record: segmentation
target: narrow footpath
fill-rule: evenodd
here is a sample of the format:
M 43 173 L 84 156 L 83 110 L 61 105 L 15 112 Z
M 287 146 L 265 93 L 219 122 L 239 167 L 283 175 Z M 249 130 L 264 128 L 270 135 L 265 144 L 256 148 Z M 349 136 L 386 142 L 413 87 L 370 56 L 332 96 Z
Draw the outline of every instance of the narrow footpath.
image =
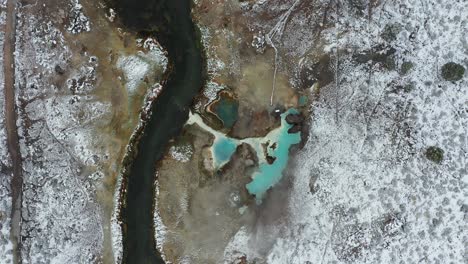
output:
M 4 62 L 4 67 L 5 119 L 5 123 L 7 134 L 7 140 L 8 150 L 12 161 L 13 171 L 13 175 L 11 183 L 12 200 L 11 223 L 10 238 L 14 246 L 13 259 L 15 264 L 22 263 L 21 256 L 21 218 L 22 196 L 23 177 L 22 168 L 22 164 L 17 126 L 17 118 L 15 92 L 15 88 L 14 84 L 15 80 L 14 54 L 15 48 L 16 14 L 17 0 L 8 0 L 7 7 L 3 56 Z

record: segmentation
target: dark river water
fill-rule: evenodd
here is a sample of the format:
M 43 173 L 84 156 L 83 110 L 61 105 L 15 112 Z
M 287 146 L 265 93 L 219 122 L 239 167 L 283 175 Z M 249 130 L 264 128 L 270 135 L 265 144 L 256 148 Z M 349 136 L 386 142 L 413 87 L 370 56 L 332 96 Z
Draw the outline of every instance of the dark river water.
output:
M 124 27 L 128 30 L 156 37 L 162 46 L 168 51 L 169 61 L 169 73 L 163 90 L 152 109 L 153 114 L 146 127 L 143 135 L 137 146 L 137 152 L 132 164 L 127 180 L 125 200 L 121 213 L 121 219 L 124 223 L 123 232 L 123 242 L 124 248 L 123 257 L 124 263 L 164 263 L 156 249 L 154 238 L 153 213 L 154 187 L 156 164 L 164 155 L 169 140 L 177 135 L 181 130 L 188 117 L 188 113 L 194 97 L 199 93 L 204 81 L 203 60 L 199 34 L 191 19 L 191 0 L 113 0 L 111 5 L 115 8 Z

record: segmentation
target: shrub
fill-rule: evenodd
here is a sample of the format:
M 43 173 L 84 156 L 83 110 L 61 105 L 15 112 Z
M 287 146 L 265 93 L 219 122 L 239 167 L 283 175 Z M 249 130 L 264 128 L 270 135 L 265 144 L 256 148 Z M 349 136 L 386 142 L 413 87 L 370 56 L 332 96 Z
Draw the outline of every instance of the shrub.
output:
M 389 70 L 394 70 L 396 66 L 394 55 L 396 52 L 395 48 L 388 46 L 380 45 L 374 47 L 370 50 L 366 50 L 359 53 L 353 54 L 353 59 L 358 63 L 368 63 L 370 60 L 374 63 L 381 63 L 383 67 Z
M 412 69 L 414 65 L 413 63 L 409 61 L 406 61 L 402 63 L 401 68 L 400 70 L 401 74 L 405 75 Z
M 383 66 L 388 70 L 393 71 L 391 70 L 395 70 L 396 66 L 396 64 L 395 59 L 391 56 L 388 57 L 384 59 L 386 60 L 383 62 Z
M 431 146 L 426 149 L 425 154 L 426 158 L 432 161 L 432 162 L 440 164 L 442 162 L 444 154 L 444 151 L 440 148 L 435 146 Z
M 387 24 L 383 30 L 382 34 L 381 32 L 381 37 L 385 40 L 389 42 L 396 40 L 398 35 L 402 29 L 402 25 L 396 23 L 394 24 Z
M 404 92 L 408 93 L 412 91 L 412 89 L 413 91 L 415 87 L 415 83 L 413 82 L 411 82 L 407 84 L 403 87 Z
M 457 81 L 462 79 L 465 72 L 465 68 L 461 65 L 453 62 L 450 62 L 443 65 L 442 70 L 442 76 L 445 80 L 450 81 Z

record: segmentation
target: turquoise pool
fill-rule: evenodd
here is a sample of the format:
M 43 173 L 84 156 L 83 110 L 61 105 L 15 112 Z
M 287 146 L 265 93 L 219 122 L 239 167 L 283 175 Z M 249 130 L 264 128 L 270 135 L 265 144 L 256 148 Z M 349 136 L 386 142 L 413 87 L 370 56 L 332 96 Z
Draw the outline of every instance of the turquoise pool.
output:
M 198 123 L 204 129 L 213 134 L 215 138 L 212 148 L 215 169 L 218 169 L 230 160 L 238 145 L 242 143 L 246 143 L 252 146 L 257 153 L 259 161 L 259 169 L 253 174 L 251 182 L 246 185 L 247 190 L 252 194 L 256 196 L 257 202 L 261 202 L 262 199 L 267 190 L 279 182 L 289 159 L 289 150 L 291 146 L 300 142 L 301 138 L 300 133 L 290 134 L 287 132 L 292 126 L 285 121 L 286 116 L 290 114 L 295 114 L 299 112 L 295 109 L 289 109 L 281 115 L 281 126 L 273 130 L 267 135 L 261 138 L 249 138 L 241 140 L 233 139 L 218 131 L 214 130 L 205 124 L 201 118 L 197 115 L 191 115 L 188 124 Z M 267 144 L 271 146 L 276 143 L 276 148 L 267 147 L 268 155 L 275 157 L 275 161 L 271 164 L 268 163 L 264 156 L 262 144 Z
M 213 149 L 214 162 L 215 168 L 217 168 L 221 167 L 224 163 L 228 162 L 230 158 L 237 148 L 238 142 L 230 138 L 223 136 L 225 137 L 217 137 L 214 142 L 212 147 Z
M 276 147 L 274 150 L 269 147 L 269 155 L 276 157 L 276 159 L 271 165 L 266 162 L 261 163 L 257 172 L 252 176 L 253 180 L 246 186 L 248 191 L 252 194 L 256 196 L 257 201 L 261 201 L 262 198 L 266 191 L 277 183 L 278 183 L 287 164 L 289 157 L 289 149 L 291 145 L 298 144 L 301 139 L 300 133 L 290 134 L 288 133 L 288 129 L 293 127 L 285 121 L 285 117 L 289 114 L 294 113 L 299 113 L 294 109 L 290 109 L 281 115 L 281 125 L 279 133 L 275 133 L 275 139 L 270 139 L 272 143 L 276 142 Z M 270 134 L 266 136 L 268 138 Z
M 223 123 L 224 127 L 228 128 L 232 128 L 238 117 L 238 112 L 239 104 L 237 101 L 227 97 L 228 96 L 221 96 L 219 101 L 214 104 L 213 109 L 216 114 L 221 120 Z

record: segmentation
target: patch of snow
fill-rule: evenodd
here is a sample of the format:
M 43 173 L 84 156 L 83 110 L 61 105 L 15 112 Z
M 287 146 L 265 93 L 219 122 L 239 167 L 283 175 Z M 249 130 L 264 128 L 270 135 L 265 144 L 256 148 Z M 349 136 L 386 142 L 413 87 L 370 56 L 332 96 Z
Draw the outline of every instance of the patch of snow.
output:
M 126 87 L 129 93 L 132 94 L 136 92 L 139 85 L 144 79 L 150 69 L 150 65 L 145 61 L 136 55 L 129 55 L 131 56 L 120 57 L 117 62 L 117 67 L 123 71 L 125 77 L 126 83 Z
M 10 187 L 12 175 L 11 164 L 7 150 L 6 133 L 3 121 L 4 120 L 3 109 L 3 98 L 0 96 L 2 111 L 0 111 L 0 180 L 0 255 L 5 263 L 13 263 L 13 245 L 10 239 L 11 203 L 11 196 Z M 0 91 L 3 95 L 3 81 L 0 85 Z
M 226 87 L 215 82 L 211 81 L 210 81 L 206 83 L 206 84 L 203 88 L 203 94 L 207 99 L 208 100 L 206 104 L 207 105 L 211 104 L 217 97 L 219 91 L 226 89 Z
M 105 14 L 106 18 L 111 22 L 114 22 L 116 14 L 115 10 L 111 8 L 109 8 L 108 13 Z
M 5 2 L 0 2 L 0 25 L 4 26 L 6 22 L 6 7 Z M 4 39 L 5 38 L 2 38 L 2 44 Z M 0 33 L 4 34 L 4 31 L 3 31 Z
M 121 226 L 122 228 L 122 223 L 118 218 L 120 204 L 116 202 L 114 208 L 113 213 L 111 219 L 111 230 L 112 238 L 111 236 L 112 243 L 112 247 L 114 259 L 114 263 L 121 263 L 123 255 L 123 240 L 122 231 Z M 117 190 L 121 189 L 122 181 L 122 177 L 119 177 L 118 181 L 116 185 L 118 186 Z M 115 201 L 119 201 L 119 192 L 117 191 L 115 193 L 114 201 Z
M 10 225 L 11 220 L 10 216 L 11 210 L 11 198 L 8 185 L 10 181 L 4 180 L 0 184 L 0 254 L 2 257 L 2 263 L 13 263 L 13 244 L 10 239 Z M 11 176 L 0 172 L 1 179 L 11 179 Z
M 91 30 L 89 18 L 83 13 L 83 7 L 79 2 L 79 0 L 72 0 L 71 5 L 71 9 L 69 12 L 70 16 L 69 23 L 67 30 L 73 34 L 77 34 L 83 32 L 88 32 Z
M 223 61 L 218 58 L 217 57 L 216 52 L 209 48 L 214 46 L 211 44 L 212 38 L 212 33 L 211 33 L 209 28 L 200 25 L 199 28 L 200 28 L 201 36 L 201 40 L 207 54 L 207 65 L 208 73 L 211 78 L 213 78 L 219 75 L 219 72 L 223 70 L 226 66 Z
M 101 146 L 102 140 L 93 130 L 97 124 L 110 119 L 110 102 L 100 102 L 93 94 L 96 84 L 96 70 L 98 62 L 89 55 L 71 70 L 69 64 L 73 54 L 66 44 L 62 33 L 55 25 L 53 21 L 44 21 L 31 14 L 27 7 L 19 8 L 15 58 L 17 101 L 19 115 L 18 124 L 24 173 L 22 223 L 22 255 L 23 263 L 87 263 L 100 261 L 103 239 L 103 231 L 100 208 L 96 200 L 95 194 L 101 183 L 101 161 L 106 159 L 107 154 Z M 70 82 L 61 85 L 54 81 L 60 74 L 70 78 Z
M 42 52 L 45 50 L 53 49 L 57 47 L 63 46 L 65 41 L 63 36 L 57 28 L 53 26 L 52 22 L 43 23 L 39 23 L 37 19 L 34 16 L 24 17 L 22 13 L 18 13 L 18 28 L 20 28 L 23 24 L 32 25 L 30 35 L 32 43 L 27 47 L 32 48 L 27 50 L 27 54 L 23 54 L 33 59 L 40 66 L 49 73 L 53 72 L 55 67 L 54 63 L 56 58 L 54 53 L 50 52 Z M 59 53 L 60 57 L 57 60 L 67 61 L 71 55 L 67 49 L 63 52 Z M 21 55 L 17 49 L 15 52 L 15 56 Z
M 166 70 L 168 62 L 167 55 L 161 46 L 152 38 L 149 38 L 144 41 L 141 39 L 137 40 L 137 46 L 143 47 L 146 51 L 140 51 L 135 55 L 121 55 L 117 61 L 117 67 L 123 71 L 128 92 L 131 94 L 135 93 L 144 79 L 152 74 L 156 71 L 163 72 Z
M 256 34 L 254 34 L 253 39 L 251 45 L 255 48 L 258 53 L 264 53 L 266 48 L 267 42 L 265 34 L 261 31 L 260 31 Z
M 155 230 L 155 236 L 156 246 L 158 250 L 162 255 L 163 260 L 166 262 L 166 260 L 163 247 L 166 236 L 167 230 L 166 226 L 164 224 L 160 215 L 158 200 L 160 188 L 159 185 L 159 181 L 156 179 L 158 178 L 156 175 L 155 186 L 155 193 L 154 198 L 155 196 L 154 205 L 154 221 L 153 219 Z
M 171 146 L 169 150 L 169 155 L 175 160 L 182 162 L 186 162 L 190 161 L 191 157 L 193 154 L 193 149 L 191 145 L 184 145 L 180 146 Z

